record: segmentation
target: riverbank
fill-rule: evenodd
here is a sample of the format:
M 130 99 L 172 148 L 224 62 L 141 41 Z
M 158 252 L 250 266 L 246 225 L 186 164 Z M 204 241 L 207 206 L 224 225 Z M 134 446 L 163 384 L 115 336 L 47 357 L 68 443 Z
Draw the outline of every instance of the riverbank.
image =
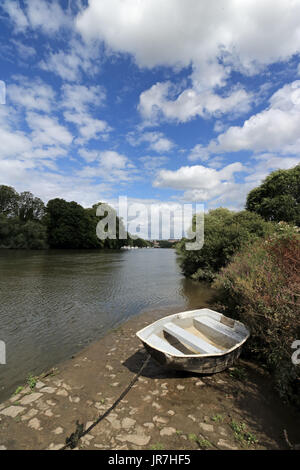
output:
M 283 432 L 286 428 L 291 443 L 299 441 L 300 416 L 292 407 L 284 406 L 274 392 L 269 376 L 253 364 L 240 360 L 235 369 L 210 376 L 202 377 L 195 375 L 164 371 L 151 359 L 137 382 L 114 410 L 86 436 L 82 438 L 78 447 L 82 449 L 159 449 L 288 449 Z M 87 427 L 114 402 L 136 374 L 147 355 L 135 335 L 136 330 L 169 313 L 175 313 L 169 309 L 145 313 L 131 319 L 82 351 L 70 360 L 63 362 L 47 376 L 40 377 L 32 391 L 28 386 L 0 405 L 0 449 L 57 449 L 64 445 L 66 437 L 75 431 L 77 420 Z

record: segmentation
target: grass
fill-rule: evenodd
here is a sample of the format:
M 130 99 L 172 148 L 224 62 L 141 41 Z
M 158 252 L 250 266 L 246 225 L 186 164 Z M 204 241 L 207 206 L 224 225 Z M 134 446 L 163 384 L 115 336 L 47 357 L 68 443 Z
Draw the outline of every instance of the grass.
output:
M 220 414 L 217 414 L 211 417 L 212 421 L 217 422 L 223 422 L 224 420 L 224 416 Z
M 150 450 L 164 450 L 164 446 L 160 443 L 159 442 L 154 444 L 150 447 Z
M 31 374 L 29 374 L 27 378 L 27 384 L 31 390 L 32 392 L 36 386 L 38 380 L 39 379 Z
M 197 435 L 193 433 L 192 433 L 188 435 L 188 439 L 191 441 L 195 442 L 201 449 L 206 449 L 212 447 L 212 444 L 206 439 L 199 439 Z
M 231 377 L 241 381 L 245 381 L 247 378 L 247 373 L 245 369 L 241 367 L 236 367 L 231 370 L 230 370 L 229 374 Z
M 14 393 L 14 395 L 16 395 L 20 393 L 24 388 L 23 386 L 19 386 L 19 388 L 18 386 Z
M 239 423 L 233 420 L 232 419 L 231 426 L 231 427 L 234 433 L 236 440 L 240 442 L 239 443 L 243 445 L 247 444 L 249 446 L 258 443 L 258 440 L 255 435 L 248 431 L 247 431 L 245 423 Z

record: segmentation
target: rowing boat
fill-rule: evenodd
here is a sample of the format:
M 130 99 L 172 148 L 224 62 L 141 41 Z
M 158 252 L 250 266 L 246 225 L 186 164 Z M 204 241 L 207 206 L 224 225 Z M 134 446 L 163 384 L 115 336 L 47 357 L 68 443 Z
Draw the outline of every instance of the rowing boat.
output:
M 248 338 L 250 334 L 245 325 L 238 321 L 227 317 L 220 313 L 210 309 L 206 308 L 178 313 L 164 317 L 142 329 L 136 333 L 146 349 L 159 364 L 172 369 L 201 373 L 214 373 L 219 372 L 233 365 L 236 360 L 240 355 L 242 346 Z

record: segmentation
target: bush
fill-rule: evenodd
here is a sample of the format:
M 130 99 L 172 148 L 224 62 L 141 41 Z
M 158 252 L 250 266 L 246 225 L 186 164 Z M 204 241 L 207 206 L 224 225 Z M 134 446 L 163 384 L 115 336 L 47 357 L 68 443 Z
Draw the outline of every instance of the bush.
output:
M 212 281 L 220 269 L 228 264 L 234 254 L 238 251 L 246 244 L 252 243 L 256 239 L 265 235 L 273 231 L 273 224 L 266 222 L 257 214 L 246 211 L 236 212 L 232 212 L 227 209 L 221 208 L 209 212 L 204 218 L 204 245 L 201 250 L 187 251 L 185 248 L 185 238 L 177 246 L 177 251 L 181 268 L 184 275 L 192 278 L 196 280 L 203 280 Z M 193 221 L 193 230 L 195 230 L 195 218 Z
M 300 405 L 299 391 L 300 366 L 293 365 L 291 359 L 293 351 L 290 347 L 294 341 L 300 339 L 300 237 L 296 230 L 281 222 L 273 235 L 265 239 L 258 240 L 250 247 L 244 248 L 218 276 L 213 286 L 219 290 L 217 308 L 229 316 L 239 319 L 247 325 L 251 332 L 251 336 L 247 343 L 247 350 L 273 373 L 276 386 L 282 397 L 296 402 Z

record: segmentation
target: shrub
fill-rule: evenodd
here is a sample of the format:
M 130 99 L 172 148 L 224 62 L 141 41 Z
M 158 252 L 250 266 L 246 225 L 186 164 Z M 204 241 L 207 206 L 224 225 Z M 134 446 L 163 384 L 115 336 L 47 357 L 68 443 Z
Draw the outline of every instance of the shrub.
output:
M 256 239 L 265 235 L 273 230 L 273 224 L 265 221 L 257 214 L 246 211 L 236 212 L 232 212 L 227 209 L 221 208 L 210 211 L 204 218 L 204 245 L 201 250 L 195 250 L 189 251 L 185 249 L 185 238 L 177 246 L 177 251 L 181 268 L 184 275 L 192 278 L 196 280 L 205 280 L 212 281 L 220 269 L 228 264 L 234 254 L 238 251 L 246 244 L 252 243 Z M 193 221 L 193 229 L 195 232 L 195 218 Z
M 281 223 L 274 234 L 264 239 L 257 240 L 251 247 L 245 247 L 218 276 L 213 286 L 219 290 L 217 308 L 232 317 L 239 319 L 247 325 L 251 332 L 251 336 L 247 343 L 247 350 L 273 373 L 276 386 L 282 397 L 296 401 L 300 406 L 299 391 L 300 366 L 293 365 L 291 358 L 293 351 L 290 345 L 300 337 L 300 236 L 293 228 Z

